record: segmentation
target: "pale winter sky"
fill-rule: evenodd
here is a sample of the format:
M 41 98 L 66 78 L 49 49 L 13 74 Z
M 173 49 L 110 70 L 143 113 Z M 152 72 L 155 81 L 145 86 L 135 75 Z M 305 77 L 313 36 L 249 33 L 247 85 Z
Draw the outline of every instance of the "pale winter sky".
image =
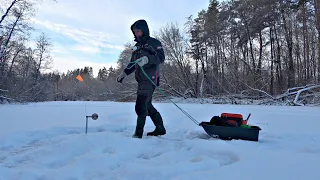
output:
M 45 32 L 51 39 L 54 45 L 52 52 L 53 59 L 52 70 L 56 70 L 63 72 L 77 68 L 82 68 L 85 66 L 89 66 L 93 67 L 94 75 L 97 75 L 99 68 L 108 67 L 112 66 L 116 68 L 116 62 L 124 44 L 129 42 L 133 42 L 133 36 L 130 30 L 131 23 L 139 19 L 145 19 L 148 23 L 151 33 L 158 30 L 170 22 L 177 22 L 182 28 L 189 15 L 195 15 L 203 9 L 207 9 L 210 0 L 163 0 L 159 1 L 153 0 L 139 0 L 135 1 L 125 0 L 57 0 L 57 2 L 46 0 L 39 6 L 36 16 L 32 19 L 37 30 Z

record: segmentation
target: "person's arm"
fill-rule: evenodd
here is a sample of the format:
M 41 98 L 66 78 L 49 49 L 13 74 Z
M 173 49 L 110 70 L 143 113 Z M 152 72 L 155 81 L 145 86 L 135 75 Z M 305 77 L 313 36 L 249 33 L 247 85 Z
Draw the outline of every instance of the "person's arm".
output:
M 165 58 L 165 56 L 163 48 L 161 42 L 157 40 L 156 39 L 153 43 L 148 46 L 148 51 L 149 53 L 145 55 L 148 57 L 148 64 L 147 62 L 146 66 L 153 65 L 158 65 L 164 62 Z
M 136 68 L 135 64 L 131 62 L 135 61 L 134 60 L 135 56 L 135 52 L 133 52 L 131 56 L 130 62 L 123 71 L 117 78 L 117 82 L 118 82 L 122 83 L 123 79 L 127 76 L 134 72 Z
M 156 53 L 151 55 L 148 55 L 149 60 L 149 64 L 154 65 L 152 64 L 157 65 L 158 65 L 164 62 L 165 58 L 165 56 L 163 48 L 161 42 L 157 40 L 154 44 L 150 45 L 151 49 L 152 47 L 153 49 Z
M 125 69 L 124 68 L 124 72 L 127 74 L 125 75 L 129 75 L 135 71 L 135 65 L 133 63 L 129 63 Z M 132 53 L 130 62 L 133 62 L 134 61 L 134 57 L 135 55 L 136 54 Z

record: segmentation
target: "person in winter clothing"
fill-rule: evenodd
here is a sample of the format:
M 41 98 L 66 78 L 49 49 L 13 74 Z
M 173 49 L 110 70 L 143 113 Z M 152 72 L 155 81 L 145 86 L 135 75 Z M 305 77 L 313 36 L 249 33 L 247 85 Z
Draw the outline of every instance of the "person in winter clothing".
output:
M 146 21 L 142 19 L 137 21 L 131 25 L 131 30 L 134 35 L 136 43 L 133 48 L 133 52 L 131 58 L 131 62 L 138 61 L 138 62 L 134 67 L 130 68 L 133 64 L 129 64 L 123 72 L 117 77 L 117 82 L 122 83 L 123 79 L 135 71 L 135 78 L 138 83 L 137 97 L 135 107 L 135 111 L 137 115 L 137 120 L 135 132 L 133 137 L 138 138 L 142 138 L 145 124 L 147 115 L 148 117 L 149 115 L 155 126 L 155 130 L 147 133 L 147 136 L 155 136 L 162 135 L 166 134 L 166 130 L 164 127 L 162 118 L 160 114 L 157 110 L 152 104 L 152 96 L 154 92 L 155 88 L 155 83 L 158 87 L 160 78 L 159 73 L 159 64 L 164 63 L 165 57 L 161 42 L 154 38 L 149 36 L 149 29 Z M 145 72 L 148 76 L 153 82 L 153 83 L 146 77 L 141 68 L 143 68 Z

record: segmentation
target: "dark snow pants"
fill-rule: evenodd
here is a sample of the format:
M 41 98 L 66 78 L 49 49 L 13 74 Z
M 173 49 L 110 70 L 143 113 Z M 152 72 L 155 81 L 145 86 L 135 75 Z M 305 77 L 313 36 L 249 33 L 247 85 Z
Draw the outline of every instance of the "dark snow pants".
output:
M 146 120 L 146 116 L 150 116 L 154 115 L 158 112 L 152 104 L 152 96 L 154 92 L 155 88 L 155 86 L 149 82 L 145 82 L 143 83 L 138 83 L 137 97 L 135 106 L 135 110 L 138 117 L 137 118 L 136 131 L 137 135 L 142 135 Z
M 146 116 L 150 116 L 156 113 L 157 113 L 157 111 L 152 104 L 152 96 L 154 92 L 155 88 L 156 87 L 152 84 L 148 82 L 143 82 L 145 83 L 138 83 L 137 97 L 135 107 L 135 111 L 138 116 L 138 117 L 145 118 Z

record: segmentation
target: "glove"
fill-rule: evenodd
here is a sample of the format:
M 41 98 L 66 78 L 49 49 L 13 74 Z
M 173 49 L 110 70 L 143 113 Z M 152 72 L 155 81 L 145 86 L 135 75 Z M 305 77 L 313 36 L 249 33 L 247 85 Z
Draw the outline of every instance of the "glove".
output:
M 117 78 L 117 82 L 122 83 L 123 79 L 127 76 L 125 72 L 122 72 Z
M 138 59 L 137 60 L 137 64 L 141 67 L 148 63 L 149 60 L 147 56 L 144 56 Z

